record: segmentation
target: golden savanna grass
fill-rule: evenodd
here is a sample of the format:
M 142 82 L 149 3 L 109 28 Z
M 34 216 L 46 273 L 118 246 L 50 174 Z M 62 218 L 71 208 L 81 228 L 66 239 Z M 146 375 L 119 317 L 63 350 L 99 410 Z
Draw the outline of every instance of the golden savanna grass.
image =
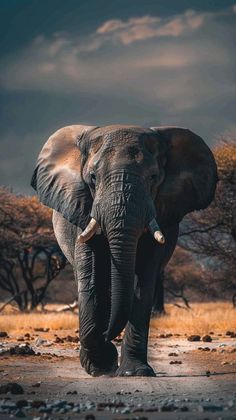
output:
M 152 328 L 158 329 L 163 333 L 178 333 L 182 334 L 186 333 L 199 334 L 206 334 L 212 332 L 225 332 L 228 330 L 236 331 L 236 308 L 233 307 L 231 302 L 209 302 L 207 303 L 195 303 L 191 305 L 191 310 L 180 309 L 173 305 L 166 305 L 167 315 L 152 320 L 151 324 Z
M 177 333 L 182 334 L 186 333 L 205 334 L 211 332 L 225 332 L 228 330 L 236 330 L 236 311 L 230 302 L 213 302 L 209 303 L 194 303 L 191 310 L 186 310 L 178 308 L 172 304 L 166 305 L 167 315 L 153 319 L 151 322 L 152 332 L 165 333 Z M 47 328 L 51 330 L 68 330 L 78 328 L 78 315 L 70 312 L 59 313 L 53 312 L 46 313 L 40 312 L 25 313 L 13 312 L 9 309 L 0 314 L 0 330 L 9 332 L 12 331 L 17 331 L 21 332 L 40 327 Z M 50 310 L 57 308 L 51 305 Z
M 59 313 L 53 312 L 45 313 L 41 312 L 21 313 L 20 312 L 14 313 L 8 313 L 10 312 L 1 314 L 0 319 L 0 330 L 10 332 L 10 331 L 19 332 L 27 331 L 31 329 L 38 328 L 50 328 L 50 330 L 63 330 L 78 329 L 78 315 L 74 314 L 70 312 Z

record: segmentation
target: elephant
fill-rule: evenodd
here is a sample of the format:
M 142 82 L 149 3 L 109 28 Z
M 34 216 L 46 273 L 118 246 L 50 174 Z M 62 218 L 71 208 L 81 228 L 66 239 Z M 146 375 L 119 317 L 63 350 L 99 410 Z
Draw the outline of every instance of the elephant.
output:
M 186 128 L 164 126 L 147 128 L 139 126 L 126 125 L 94 126 L 72 125 L 57 130 L 48 140 L 40 152 L 30 185 L 37 191 L 40 201 L 45 205 L 53 209 L 53 224 L 55 235 L 61 249 L 73 267 L 75 278 L 78 284 L 79 330 L 80 340 L 80 363 L 87 373 L 93 376 L 105 375 L 124 376 L 155 376 L 155 372 L 149 364 L 147 355 L 149 326 L 154 294 L 164 269 L 174 251 L 177 241 L 180 221 L 190 212 L 206 208 L 213 201 L 217 180 L 217 169 L 213 154 L 201 137 Z M 119 366 L 116 346 L 112 341 L 125 329 Z

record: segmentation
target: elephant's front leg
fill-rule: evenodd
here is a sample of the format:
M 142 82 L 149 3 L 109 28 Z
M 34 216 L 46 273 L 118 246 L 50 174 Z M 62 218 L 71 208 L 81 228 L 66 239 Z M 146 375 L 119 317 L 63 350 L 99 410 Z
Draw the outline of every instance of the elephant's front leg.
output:
M 120 366 L 115 374 L 118 376 L 155 376 L 155 373 L 147 361 L 147 349 L 149 325 L 155 287 L 156 272 L 158 265 L 158 259 L 157 255 L 160 245 L 155 244 L 155 243 L 151 237 L 145 235 L 145 238 L 140 241 L 137 254 L 137 266 L 138 282 L 135 291 L 131 315 L 127 324 L 121 351 L 121 359 Z
M 110 300 L 109 291 L 110 274 L 109 265 L 110 260 L 104 243 L 104 238 L 99 237 L 95 237 L 85 244 L 76 244 L 75 249 L 75 271 L 78 282 L 78 298 L 80 330 L 80 342 L 81 344 L 80 357 L 81 364 L 89 374 L 96 376 L 113 372 L 117 369 L 117 351 L 114 345 L 109 342 L 105 343 L 103 334 L 107 327 L 109 316 L 109 304 Z
M 155 376 L 154 372 L 147 360 L 148 336 L 150 319 L 152 308 L 154 295 L 156 287 L 156 282 L 172 255 L 175 248 L 178 236 L 178 224 L 165 229 L 164 234 L 166 240 L 164 245 L 157 244 L 149 234 L 145 234 L 140 238 L 137 251 L 136 271 L 139 278 L 135 293 L 131 316 L 127 325 L 123 342 L 121 356 L 121 362 L 116 374 L 119 376 Z

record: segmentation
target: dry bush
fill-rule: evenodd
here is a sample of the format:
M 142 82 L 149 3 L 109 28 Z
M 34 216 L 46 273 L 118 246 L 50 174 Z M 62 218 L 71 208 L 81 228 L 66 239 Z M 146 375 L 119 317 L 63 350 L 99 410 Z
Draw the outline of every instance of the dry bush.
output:
M 16 195 L 4 188 L 0 188 L 0 288 L 10 295 L 9 301 L 14 300 L 21 310 L 33 309 L 44 299 L 48 285 L 56 276 L 65 264 L 65 260 L 60 251 L 53 232 L 51 220 L 51 210 L 41 204 L 36 197 L 27 197 Z

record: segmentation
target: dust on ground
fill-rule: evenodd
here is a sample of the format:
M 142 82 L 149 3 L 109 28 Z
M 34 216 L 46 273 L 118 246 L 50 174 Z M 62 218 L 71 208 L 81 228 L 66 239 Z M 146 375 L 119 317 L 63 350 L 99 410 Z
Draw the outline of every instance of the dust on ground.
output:
M 27 329 L 7 331 L 7 324 L 4 334 L 0 335 L 0 419 L 23 417 L 27 419 L 95 419 L 134 419 L 138 420 L 155 419 L 236 419 L 236 330 L 212 331 L 194 334 L 181 332 L 179 333 L 157 329 L 155 320 L 149 342 L 149 362 L 157 373 L 157 378 L 145 378 L 135 377 L 125 378 L 107 377 L 92 378 L 80 367 L 78 331 L 74 328 L 57 330 L 43 326 L 42 327 L 29 325 Z M 122 337 L 115 341 L 120 353 Z

